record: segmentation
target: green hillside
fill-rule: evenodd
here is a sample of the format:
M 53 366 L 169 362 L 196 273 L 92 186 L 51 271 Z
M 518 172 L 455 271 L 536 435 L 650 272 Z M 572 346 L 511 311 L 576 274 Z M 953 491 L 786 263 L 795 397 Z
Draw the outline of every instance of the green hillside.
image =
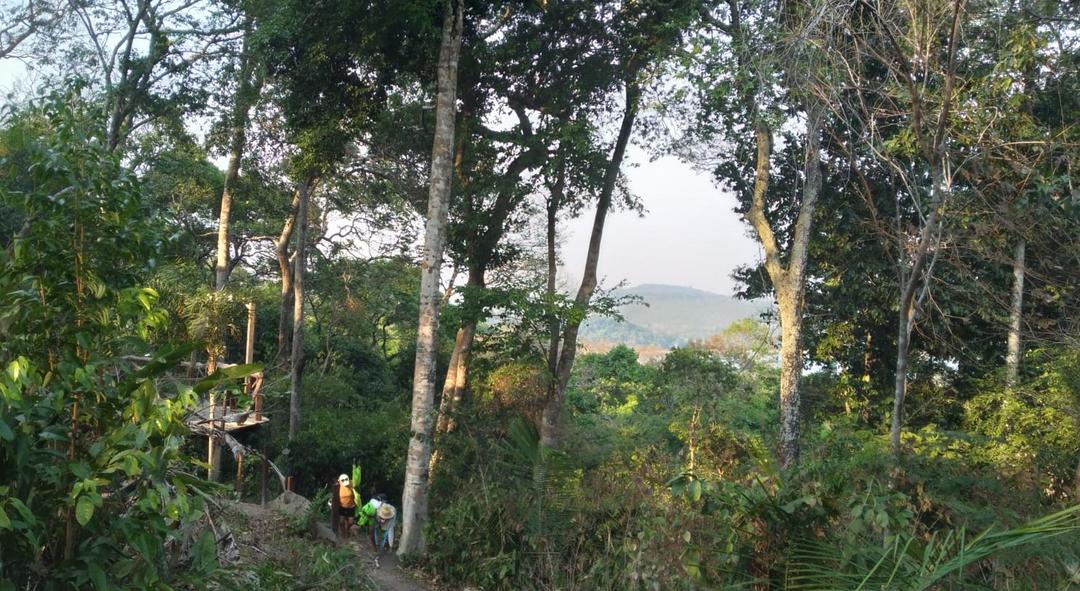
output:
M 689 340 L 702 339 L 721 331 L 734 321 L 749 317 L 758 317 L 771 306 L 767 300 L 748 301 L 687 287 L 655 284 L 646 284 L 614 291 L 615 296 L 639 296 L 642 302 L 625 305 L 621 309 L 624 320 L 619 322 L 609 318 L 592 318 L 582 326 L 582 338 L 587 341 L 621 343 L 632 345 L 654 345 L 667 348 L 686 344 Z

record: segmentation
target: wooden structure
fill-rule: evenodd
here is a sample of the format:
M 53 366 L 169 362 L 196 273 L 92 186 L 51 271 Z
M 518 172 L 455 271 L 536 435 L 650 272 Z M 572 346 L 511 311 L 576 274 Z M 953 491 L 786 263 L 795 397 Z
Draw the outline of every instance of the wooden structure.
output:
M 248 408 L 237 408 L 237 398 L 226 395 L 219 403 L 212 395 L 184 420 L 193 433 L 207 437 L 208 461 L 213 466 L 215 444 L 228 446 L 237 461 L 236 484 L 240 485 L 245 455 L 251 454 L 262 459 L 260 473 L 260 502 L 265 505 L 267 501 L 267 478 L 269 469 L 273 470 L 279 479 L 282 490 L 288 490 L 286 478 L 279 468 L 267 457 L 265 449 L 261 452 L 243 445 L 231 434 L 236 432 L 269 423 L 269 418 L 263 414 L 264 396 L 262 392 L 264 373 L 260 371 L 245 377 L 243 391 L 251 399 Z M 255 332 L 255 306 L 252 301 L 246 305 L 248 311 L 245 356 L 245 364 L 252 364 Z M 188 378 L 193 378 L 210 370 L 210 364 L 197 362 L 193 361 L 180 363 L 187 369 Z M 150 362 L 149 357 L 129 356 L 124 359 L 138 363 Z M 234 367 L 238 364 L 219 362 L 211 366 L 217 370 Z

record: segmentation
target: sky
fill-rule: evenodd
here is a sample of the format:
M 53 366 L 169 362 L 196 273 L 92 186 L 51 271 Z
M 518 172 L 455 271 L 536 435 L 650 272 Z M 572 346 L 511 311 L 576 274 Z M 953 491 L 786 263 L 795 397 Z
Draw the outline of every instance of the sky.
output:
M 624 280 L 630 286 L 651 283 L 685 286 L 725 295 L 733 295 L 736 285 L 730 274 L 736 267 L 762 260 L 762 249 L 749 233 L 749 228 L 733 210 L 736 205 L 735 197 L 715 186 L 709 176 L 696 171 L 674 157 L 664 157 L 651 163 L 641 150 L 630 150 L 627 159 L 638 166 L 623 166 L 632 191 L 640 197 L 647 211 L 643 217 L 625 210 L 608 213 L 599 260 L 598 274 L 604 287 L 612 287 Z M 562 245 L 563 275 L 573 288 L 580 282 L 595 210 L 590 209 L 577 219 L 567 223 L 564 231 L 567 235 Z

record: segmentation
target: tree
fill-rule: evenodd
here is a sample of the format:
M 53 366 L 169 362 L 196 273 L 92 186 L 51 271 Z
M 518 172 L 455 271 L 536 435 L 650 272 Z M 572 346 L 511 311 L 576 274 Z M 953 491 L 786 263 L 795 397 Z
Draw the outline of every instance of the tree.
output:
M 88 3 L 72 4 L 66 26 L 81 33 L 37 50 L 46 53 L 37 61 L 56 70 L 53 75 L 63 79 L 78 75 L 101 98 L 108 121 L 106 145 L 113 151 L 120 149 L 131 134 L 153 120 L 193 110 L 205 103 L 206 94 L 199 79 L 207 73 L 201 70 L 222 45 L 230 43 L 241 28 L 230 22 L 231 12 L 214 10 L 206 0 L 138 0 L 133 3 L 120 5 Z
M 436 100 L 436 131 L 433 143 L 429 187 L 429 198 L 421 276 L 420 303 L 413 388 L 411 432 L 402 504 L 402 535 L 398 554 L 404 556 L 422 553 L 425 545 L 423 531 L 428 512 L 427 501 L 428 471 L 432 449 L 431 442 L 434 405 L 435 357 L 435 343 L 438 321 L 440 276 L 453 170 L 454 122 L 456 111 L 457 72 L 464 24 L 464 0 L 457 0 L 444 3 L 443 27 L 438 66 L 438 92 Z
M 501 16 L 492 13 L 486 20 L 494 24 L 483 29 L 467 28 L 463 63 L 461 111 L 455 161 L 455 177 L 460 198 L 454 201 L 449 232 L 450 253 L 466 271 L 467 279 L 462 291 L 461 319 L 442 394 L 437 430 L 441 433 L 453 428 L 453 410 L 463 397 L 477 324 L 486 317 L 489 309 L 505 300 L 506 286 L 489 285 L 489 273 L 518 264 L 526 247 L 511 242 L 510 235 L 524 227 L 531 212 L 530 199 L 538 186 L 533 175 L 574 141 L 586 142 L 577 155 L 594 149 L 591 138 L 578 129 L 612 85 L 613 68 L 604 62 L 612 47 L 605 38 L 604 21 L 579 2 L 566 2 L 552 5 L 507 8 Z M 509 130 L 500 130 L 502 112 L 513 113 L 515 125 Z
M 645 2 L 634 6 L 622 5 L 622 9 L 608 26 L 615 61 L 611 79 L 621 96 L 618 131 L 609 157 L 602 159 L 588 159 L 588 163 L 599 165 L 603 176 L 597 188 L 597 204 L 582 279 L 561 328 L 552 321 L 548 363 L 550 378 L 539 432 L 541 448 L 552 449 L 558 444 L 558 429 L 564 397 L 577 351 L 577 341 L 580 325 L 586 316 L 598 282 L 597 269 L 606 218 L 611 206 L 620 176 L 621 167 L 640 107 L 645 84 L 680 42 L 699 14 L 699 4 L 695 2 Z M 565 184 L 566 174 L 556 159 L 556 167 L 550 174 L 551 186 L 557 190 L 549 204 L 560 202 L 561 185 Z M 549 212 L 549 273 L 551 268 L 552 236 L 551 224 L 553 217 Z M 553 280 L 549 274 L 549 301 L 553 304 Z
M 853 8 L 845 20 L 852 49 L 830 52 L 854 89 L 844 110 L 870 135 L 863 143 L 874 159 L 887 168 L 918 215 L 915 235 L 896 232 L 899 261 L 899 296 L 896 335 L 896 359 L 891 434 L 893 455 L 900 459 L 900 437 L 907 384 L 912 332 L 917 314 L 926 298 L 942 238 L 944 208 L 953 192 L 954 175 L 961 164 L 953 155 L 951 116 L 956 100 L 957 56 L 964 0 L 901 7 L 882 3 L 866 3 Z
M 6 7 L 0 14 L 0 59 L 11 57 L 18 55 L 17 51 L 20 45 L 36 36 L 43 34 L 52 37 L 55 32 L 54 28 L 63 20 L 68 8 L 64 2 L 52 0 L 48 1 L 29 0 L 24 5 Z
M 250 109 L 257 102 L 263 81 L 262 67 L 257 63 L 258 57 L 252 47 L 252 36 L 255 25 L 253 16 L 247 16 L 248 21 L 245 27 L 243 43 L 238 58 L 237 85 L 228 124 L 229 130 L 228 157 L 220 203 L 217 236 L 217 259 L 215 269 L 215 291 L 223 290 L 232 267 L 229 263 L 229 229 L 234 187 L 236 183 L 246 142 L 246 134 Z
M 740 146 L 738 156 L 749 157 L 746 135 L 752 131 L 754 151 L 753 186 L 744 181 L 751 174 L 739 161 L 727 162 L 715 171 L 718 179 L 741 193 L 745 216 L 765 251 L 764 268 L 776 298 L 780 328 L 780 461 L 785 468 L 797 464 L 799 455 L 800 403 L 799 385 L 803 364 L 802 332 L 807 269 L 811 235 L 822 187 L 821 138 L 830 106 L 823 88 L 831 73 L 821 67 L 820 47 L 829 41 L 835 8 L 830 2 L 805 3 L 774 11 L 769 3 L 739 3 L 732 1 L 707 19 L 712 31 L 698 41 L 708 48 L 691 73 L 702 109 L 691 135 L 710 142 L 718 135 Z M 784 137 L 802 143 L 801 183 L 769 187 L 781 163 L 772 150 L 776 129 L 796 120 L 805 129 L 800 138 Z M 793 203 L 778 207 L 783 191 L 796 191 Z

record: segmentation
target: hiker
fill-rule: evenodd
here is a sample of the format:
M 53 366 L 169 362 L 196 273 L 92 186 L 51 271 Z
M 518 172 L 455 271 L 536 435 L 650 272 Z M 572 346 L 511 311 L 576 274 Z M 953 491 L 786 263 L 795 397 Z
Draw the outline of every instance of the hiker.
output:
M 376 551 L 380 553 L 385 548 L 387 551 L 392 550 L 394 541 L 394 534 L 396 519 L 396 512 L 394 507 L 388 503 L 383 503 L 378 509 L 376 515 L 375 522 L 372 528 L 372 534 L 376 547 Z
M 384 546 L 387 550 L 392 549 L 394 540 L 394 528 L 396 521 L 396 512 L 393 506 L 388 503 L 385 494 L 378 494 L 362 507 L 357 521 L 360 526 L 370 525 L 370 537 L 373 547 L 378 554 Z
M 342 473 L 338 478 L 338 487 L 337 491 L 339 503 L 338 516 L 339 514 L 339 526 L 338 530 L 343 537 L 348 537 L 356 514 L 356 503 L 357 495 L 348 475 Z

